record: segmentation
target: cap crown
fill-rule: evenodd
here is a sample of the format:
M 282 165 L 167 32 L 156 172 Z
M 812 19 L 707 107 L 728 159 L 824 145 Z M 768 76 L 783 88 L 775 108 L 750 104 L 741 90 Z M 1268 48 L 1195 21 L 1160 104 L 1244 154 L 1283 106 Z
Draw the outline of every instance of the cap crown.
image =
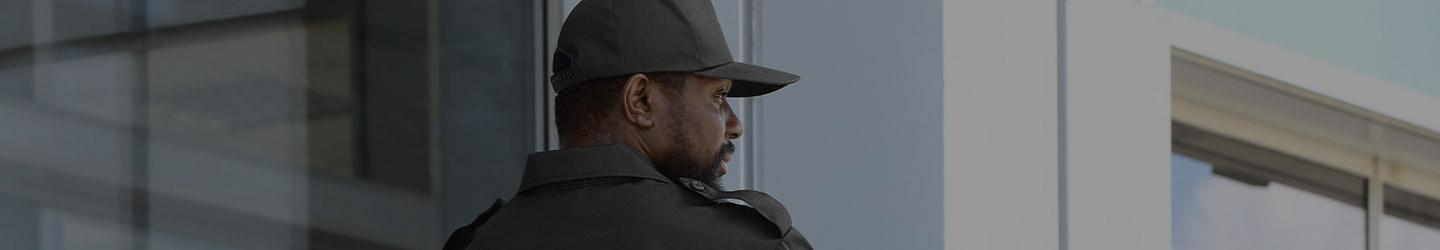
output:
M 574 8 L 562 27 L 552 62 L 553 73 L 551 83 L 557 93 L 574 84 L 600 78 L 647 72 L 694 72 L 734 62 L 710 1 L 706 0 L 583 0 Z

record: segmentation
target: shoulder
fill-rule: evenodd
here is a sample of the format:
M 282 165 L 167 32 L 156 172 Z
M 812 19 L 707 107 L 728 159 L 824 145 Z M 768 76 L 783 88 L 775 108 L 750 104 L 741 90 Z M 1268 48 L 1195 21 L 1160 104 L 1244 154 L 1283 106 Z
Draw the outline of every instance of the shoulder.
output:
M 585 185 L 542 189 L 518 195 L 475 232 L 477 242 L 488 242 L 494 246 L 552 246 L 561 248 L 594 244 L 648 248 L 642 246 L 662 246 L 666 248 L 703 249 L 719 247 L 734 249 L 767 249 L 779 245 L 786 238 L 798 237 L 798 233 L 790 237 L 789 214 L 772 198 L 756 191 L 724 192 L 705 186 L 701 191 L 682 180 L 678 184 L 634 179 L 628 181 L 596 182 Z M 560 235 L 567 235 L 564 240 L 550 239 Z
M 696 195 L 712 202 L 712 206 L 732 208 L 739 213 L 746 213 L 753 217 L 763 218 L 766 231 L 770 231 L 779 240 L 772 245 L 776 249 L 812 249 L 808 242 L 800 232 L 792 226 L 789 211 L 777 200 L 765 193 L 752 190 L 745 190 L 727 191 L 717 190 L 696 180 L 680 178 L 680 184 Z
M 734 207 L 765 219 L 771 228 L 778 234 L 784 234 L 791 226 L 791 218 L 788 210 L 779 202 L 769 195 L 758 191 L 748 190 L 725 191 L 716 189 L 696 180 L 680 178 L 680 185 L 695 195 L 710 202 L 712 206 L 721 207 Z

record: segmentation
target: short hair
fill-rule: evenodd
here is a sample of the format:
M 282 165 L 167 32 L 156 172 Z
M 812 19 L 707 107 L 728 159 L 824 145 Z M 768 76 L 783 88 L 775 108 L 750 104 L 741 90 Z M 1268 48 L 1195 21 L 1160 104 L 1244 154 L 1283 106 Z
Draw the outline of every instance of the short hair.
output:
M 557 133 L 562 140 L 573 138 L 581 138 L 611 129 L 604 121 L 620 109 L 619 101 L 621 88 L 632 74 L 591 80 L 573 85 L 558 93 L 555 99 L 554 110 Z M 653 81 L 663 86 L 659 88 L 672 96 L 678 97 L 689 73 L 671 72 L 655 72 L 653 73 L 643 73 Z M 668 101 L 675 101 L 676 97 Z

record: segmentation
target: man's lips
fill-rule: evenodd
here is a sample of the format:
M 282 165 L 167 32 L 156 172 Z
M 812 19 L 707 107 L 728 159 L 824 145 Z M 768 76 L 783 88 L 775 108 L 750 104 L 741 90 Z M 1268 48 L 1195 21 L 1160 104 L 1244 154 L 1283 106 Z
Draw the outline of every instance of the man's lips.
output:
M 732 159 L 733 154 L 734 150 L 734 144 L 729 141 L 725 141 L 720 147 L 720 155 L 722 156 L 718 164 L 718 168 L 719 175 L 723 175 L 722 176 L 728 172 L 728 164 Z
M 719 171 L 720 175 L 724 175 L 724 174 L 728 173 L 728 162 L 730 162 L 732 158 L 732 154 L 725 154 L 723 158 L 722 157 L 722 161 L 719 165 Z

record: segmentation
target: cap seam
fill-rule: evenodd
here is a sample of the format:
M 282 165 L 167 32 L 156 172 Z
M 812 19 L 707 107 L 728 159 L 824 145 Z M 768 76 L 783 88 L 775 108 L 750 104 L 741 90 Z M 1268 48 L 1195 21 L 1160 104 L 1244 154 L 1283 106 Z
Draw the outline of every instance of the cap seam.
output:
M 616 18 L 614 5 L 616 1 L 609 1 L 609 12 L 611 23 L 610 21 L 611 28 L 615 31 L 610 34 L 612 36 L 610 40 L 614 43 L 618 50 L 625 51 L 625 48 L 619 48 L 626 45 L 618 39 L 623 36 L 619 33 L 625 32 L 625 30 L 620 29 L 618 24 L 619 20 Z M 625 53 L 616 53 L 615 57 L 618 64 L 616 65 L 626 65 L 626 59 Z M 629 74 L 624 72 L 614 72 L 618 74 Z
M 692 39 L 692 43 L 694 46 L 690 52 L 692 55 L 694 60 L 700 65 L 706 65 L 706 64 L 701 55 L 701 44 L 699 40 L 699 35 L 695 23 L 691 20 L 692 16 L 685 9 L 680 7 L 678 0 L 671 0 L 672 5 L 682 16 L 681 20 L 685 22 L 686 26 L 690 29 L 689 33 Z

